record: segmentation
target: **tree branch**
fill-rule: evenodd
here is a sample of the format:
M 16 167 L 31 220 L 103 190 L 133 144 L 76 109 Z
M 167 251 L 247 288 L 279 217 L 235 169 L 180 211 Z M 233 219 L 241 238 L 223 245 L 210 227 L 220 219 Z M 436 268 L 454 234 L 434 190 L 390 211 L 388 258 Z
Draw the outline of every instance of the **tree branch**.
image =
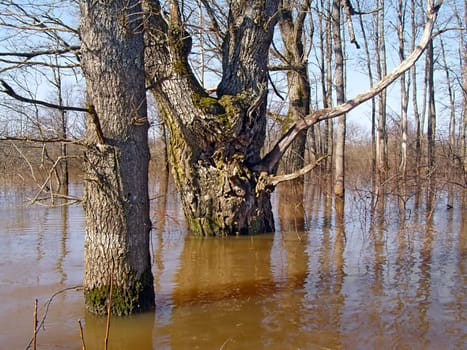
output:
M 88 145 L 82 140 L 74 140 L 58 138 L 39 138 L 23 137 L 1 136 L 0 141 L 20 141 L 24 142 L 45 143 L 54 143 L 73 144 L 86 147 Z
M 268 180 L 270 185 L 275 186 L 280 183 L 282 182 L 289 181 L 293 180 L 302 176 L 316 168 L 323 160 L 329 157 L 329 155 L 324 155 L 320 157 L 313 163 L 309 164 L 295 172 L 283 175 L 273 176 L 269 176 Z
M 0 91 L 17 100 L 22 102 L 29 103 L 42 106 L 59 110 L 64 111 L 90 112 L 86 108 L 67 106 L 63 106 L 54 104 L 44 101 L 28 98 L 20 95 L 15 92 L 13 88 L 2 79 L 0 79 L 0 84 L 3 86 L 3 90 Z
M 30 59 L 38 56 L 47 55 L 57 55 L 64 54 L 66 53 L 79 51 L 80 47 L 81 46 L 71 46 L 64 49 L 54 49 L 37 51 L 25 52 L 0 52 L 0 57 L 8 56 L 19 57 L 25 57 L 23 58 Z
M 428 9 L 427 19 L 422 36 L 418 45 L 411 54 L 387 75 L 371 88 L 340 105 L 330 108 L 321 109 L 303 117 L 291 126 L 283 136 L 278 141 L 269 153 L 264 156 L 263 159 L 252 167 L 254 171 L 265 171 L 271 174 L 290 145 L 302 130 L 305 130 L 321 121 L 337 117 L 347 113 L 368 100 L 379 94 L 397 79 L 401 75 L 412 67 L 420 57 L 432 39 L 432 31 L 441 5 L 443 1 L 438 1 L 433 7 Z

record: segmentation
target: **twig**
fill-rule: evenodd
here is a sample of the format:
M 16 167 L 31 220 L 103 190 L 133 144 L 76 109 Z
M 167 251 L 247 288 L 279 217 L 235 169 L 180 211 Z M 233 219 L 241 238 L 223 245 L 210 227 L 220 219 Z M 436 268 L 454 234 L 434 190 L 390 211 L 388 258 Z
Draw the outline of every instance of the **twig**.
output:
M 81 346 L 82 344 L 82 350 L 86 350 L 85 339 L 84 340 L 83 328 L 81 322 L 81 321 L 79 318 L 78 321 L 77 320 L 79 326 L 80 332 Z
M 33 349 L 36 350 L 37 346 L 37 313 L 38 299 L 35 299 L 34 307 L 33 320 L 34 325 L 33 338 Z
M 33 179 L 37 184 L 38 182 L 38 181 L 35 175 L 34 169 L 32 165 L 28 159 L 24 154 L 14 142 L 11 142 L 12 145 L 24 160 L 27 164 L 30 169 L 31 175 Z
M 0 91 L 8 95 L 13 98 L 22 102 L 38 105 L 63 111 L 89 112 L 86 108 L 66 106 L 61 106 L 51 103 L 44 101 L 32 99 L 22 96 L 16 93 L 13 88 L 2 79 L 0 79 L 0 83 L 4 89 Z
M 88 146 L 86 142 L 83 140 L 75 139 L 77 140 L 60 138 L 55 137 L 49 138 L 40 138 L 26 137 L 4 136 L 0 136 L 0 141 L 21 141 L 25 142 L 44 143 L 57 143 L 72 144 L 81 146 L 86 147 Z
M 228 342 L 232 341 L 232 338 L 228 338 L 222 345 L 220 348 L 220 350 L 223 350 L 225 346 Z
M 45 305 L 45 311 L 44 315 L 36 328 L 37 330 L 36 335 L 40 329 L 41 329 L 45 322 L 45 320 L 48 314 L 49 308 L 53 300 L 56 296 L 69 290 L 74 290 L 78 289 L 82 287 L 81 285 L 65 288 L 54 293 L 49 299 Z M 26 350 L 30 349 L 32 344 L 35 340 L 34 336 L 30 341 L 28 345 L 26 346 Z
M 316 168 L 323 160 L 329 157 L 329 155 L 324 155 L 320 157 L 313 163 L 309 164 L 304 167 L 293 173 L 283 175 L 271 176 L 269 178 L 268 183 L 274 186 L 275 186 L 282 182 L 286 181 L 290 181 L 302 176 Z

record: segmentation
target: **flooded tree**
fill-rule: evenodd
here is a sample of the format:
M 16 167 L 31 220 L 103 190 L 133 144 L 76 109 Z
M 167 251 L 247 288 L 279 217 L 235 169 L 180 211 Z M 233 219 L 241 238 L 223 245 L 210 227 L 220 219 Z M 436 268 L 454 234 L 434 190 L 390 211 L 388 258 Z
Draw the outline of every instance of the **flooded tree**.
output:
M 144 44 L 142 27 L 143 19 L 140 1 L 122 1 L 99 2 L 80 1 L 81 19 L 80 23 L 82 67 L 86 81 L 87 112 L 86 121 L 86 139 L 87 147 L 84 158 L 85 167 L 83 208 L 85 212 L 84 275 L 84 290 L 86 307 L 91 311 L 100 314 L 107 313 L 107 303 L 111 302 L 111 313 L 122 315 L 149 309 L 154 305 L 154 294 L 149 247 L 149 232 L 152 226 L 149 216 L 148 177 L 149 150 L 148 145 L 148 127 L 144 70 Z M 110 285 L 112 287 L 112 300 L 108 301 Z
M 170 134 L 169 147 L 171 166 L 189 228 L 196 235 L 248 234 L 273 231 L 274 224 L 270 200 L 270 195 L 278 181 L 301 176 L 309 165 L 294 173 L 281 176 L 276 175 L 277 166 L 287 149 L 304 131 L 320 121 L 340 116 L 381 92 L 392 82 L 415 63 L 431 36 L 431 32 L 440 4 L 430 6 L 423 36 L 417 48 L 390 74 L 380 76 L 381 80 L 370 90 L 332 108 L 322 109 L 300 117 L 284 134 L 267 155 L 261 155 L 266 129 L 267 73 L 268 51 L 272 42 L 274 27 L 278 18 L 279 0 L 269 0 L 262 2 L 230 2 L 228 20 L 223 34 L 222 53 L 222 76 L 215 95 L 211 95 L 201 86 L 191 68 L 188 59 L 192 46 L 192 39 L 183 20 L 180 4 L 172 0 L 166 13 L 157 0 L 146 0 L 145 8 L 149 15 L 146 25 L 146 72 L 151 91 L 154 95 Z

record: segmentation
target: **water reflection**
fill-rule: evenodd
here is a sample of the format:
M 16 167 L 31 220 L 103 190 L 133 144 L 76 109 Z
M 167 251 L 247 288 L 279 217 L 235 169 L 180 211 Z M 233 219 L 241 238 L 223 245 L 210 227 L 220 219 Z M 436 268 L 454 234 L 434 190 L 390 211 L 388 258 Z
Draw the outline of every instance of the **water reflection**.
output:
M 299 187 L 282 187 L 274 196 L 274 205 L 279 216 L 276 235 L 204 239 L 187 237 L 178 200 L 167 178 L 160 178 L 153 186 L 152 219 L 154 226 L 152 242 L 156 295 L 156 312 L 120 319 L 112 319 L 109 349 L 324 349 L 458 349 L 467 348 L 466 302 L 467 268 L 467 211 L 465 198 L 435 190 L 435 185 L 418 195 L 407 192 L 404 203 L 387 188 L 363 189 L 348 192 L 346 202 L 335 201 L 329 184 L 305 184 L 304 191 Z M 80 207 L 50 209 L 12 205 L 13 200 L 22 200 L 19 193 L 0 191 L 0 247 L 3 256 L 0 262 L 0 345 L 13 349 L 24 348 L 31 336 L 32 306 L 35 298 L 39 298 L 40 316 L 44 314 L 44 304 L 54 292 L 80 284 L 82 279 L 83 217 Z M 88 349 L 103 347 L 106 320 L 84 313 L 81 291 L 70 289 L 56 296 L 48 312 L 46 326 L 39 334 L 39 349 L 77 349 L 81 346 L 76 319 L 83 320 Z M 446 209 L 446 202 L 453 203 L 452 208 Z
M 285 186 L 280 184 L 276 190 L 279 196 L 278 203 L 278 219 L 281 233 L 291 231 L 301 232 L 305 230 L 305 220 L 304 197 L 304 182 L 300 179 L 296 180 L 293 180 Z
M 111 319 L 108 345 L 108 349 L 115 350 L 127 350 L 131 349 L 146 350 L 155 349 L 153 342 L 154 314 L 150 313 L 146 313 L 123 318 L 113 317 Z M 87 349 L 103 349 L 106 330 L 106 318 L 96 316 L 86 312 L 84 315 L 84 335 Z
M 67 279 L 67 274 L 63 267 L 63 264 L 68 252 L 67 249 L 67 243 L 68 221 L 68 215 L 69 207 L 64 205 L 61 209 L 61 223 L 60 254 L 57 259 L 56 268 L 61 275 L 60 282 L 62 286 Z

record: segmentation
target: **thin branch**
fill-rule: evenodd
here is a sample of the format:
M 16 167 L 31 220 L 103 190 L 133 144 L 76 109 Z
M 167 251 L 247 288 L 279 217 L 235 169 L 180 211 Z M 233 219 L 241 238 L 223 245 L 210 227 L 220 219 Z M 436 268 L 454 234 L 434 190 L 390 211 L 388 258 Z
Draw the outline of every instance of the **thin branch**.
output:
M 60 290 L 54 293 L 45 304 L 45 311 L 43 316 L 37 327 L 38 330 L 42 329 L 46 319 L 51 304 L 54 298 L 58 295 L 71 290 L 77 290 L 82 288 L 82 285 L 76 285 L 78 286 L 68 287 Z M 29 343 L 26 347 L 26 350 L 30 349 L 33 342 L 32 338 Z
M 329 155 L 324 155 L 320 157 L 313 163 L 309 164 L 306 166 L 293 173 L 285 174 L 286 175 L 270 176 L 269 179 L 269 184 L 273 186 L 275 186 L 281 182 L 290 181 L 300 177 L 306 174 L 314 169 L 325 159 L 329 157 Z
M 58 138 L 42 138 L 20 137 L 13 137 L 7 136 L 5 137 L 0 137 L 0 141 L 20 141 L 24 142 L 43 143 L 57 143 L 72 144 L 81 146 L 85 147 L 89 145 L 82 140 L 74 140 Z
M 86 350 L 86 348 L 84 336 L 83 329 L 82 325 L 81 320 L 79 320 L 77 321 L 79 326 L 80 332 L 81 346 L 82 344 L 82 350 Z
M 29 59 L 39 56 L 48 55 L 59 55 L 71 52 L 75 52 L 80 50 L 80 46 L 71 46 L 65 49 L 54 49 L 37 51 L 25 52 L 0 52 L 0 57 L 6 56 L 23 57 Z
M 278 65 L 268 66 L 268 71 L 292 71 L 301 72 L 303 71 L 304 65 L 302 64 L 288 64 L 286 65 Z
M 342 2 L 346 16 L 346 19 L 351 43 L 355 44 L 356 48 L 360 50 L 360 46 L 356 39 L 352 20 L 352 15 L 357 14 L 352 6 L 350 2 L 350 0 L 344 0 L 346 1 L 342 1 Z
M 33 350 L 36 350 L 37 348 L 37 324 L 38 326 L 37 317 L 37 311 L 38 301 L 36 298 L 34 304 L 33 323 L 34 327 L 33 334 Z
M 22 151 L 17 147 L 15 143 L 11 142 L 12 145 L 24 160 L 27 164 L 30 169 L 31 175 L 33 179 L 37 184 L 38 182 L 38 181 L 35 175 L 34 168 L 28 159 Z
M 0 91 L 8 95 L 13 98 L 22 102 L 34 104 L 63 111 L 71 111 L 86 112 L 90 112 L 86 108 L 67 106 L 62 106 L 54 104 L 44 101 L 28 98 L 20 95 L 15 92 L 13 88 L 2 79 L 0 79 L 0 83 L 4 89 Z
M 283 101 L 285 101 L 285 99 L 282 95 L 278 90 L 276 86 L 275 87 L 275 83 L 272 80 L 270 75 L 268 71 L 268 80 L 271 85 L 273 89 L 273 90 L 278 97 Z
M 60 156 L 59 156 L 54 163 L 49 171 L 47 178 L 43 181 L 43 183 L 40 187 L 34 198 L 31 200 L 31 204 L 35 204 L 39 198 L 40 194 L 46 192 L 46 190 L 49 190 L 52 196 L 52 203 L 53 201 L 53 192 L 52 188 L 47 185 L 51 179 L 53 174 L 59 163 L 68 157 Z
M 223 33 L 219 24 L 217 20 L 217 16 L 215 12 L 208 1 L 206 0 L 201 0 L 202 3 L 205 8 L 208 15 L 212 24 L 212 26 L 211 30 L 219 36 L 222 40 L 225 38 L 225 34 Z M 221 44 L 220 41 L 216 39 L 216 43 L 220 48 Z
M 347 113 L 363 103 L 377 95 L 383 91 L 405 72 L 411 68 L 421 56 L 428 44 L 432 39 L 432 31 L 441 5 L 443 1 L 439 1 L 436 5 L 428 9 L 427 18 L 422 37 L 418 45 L 411 54 L 387 75 L 371 88 L 340 105 L 330 108 L 321 109 L 303 117 L 293 124 L 283 136 L 278 141 L 269 153 L 258 163 L 253 166 L 253 169 L 257 171 L 266 171 L 271 174 L 274 169 L 290 145 L 300 132 L 307 129 L 321 121 L 337 117 Z

